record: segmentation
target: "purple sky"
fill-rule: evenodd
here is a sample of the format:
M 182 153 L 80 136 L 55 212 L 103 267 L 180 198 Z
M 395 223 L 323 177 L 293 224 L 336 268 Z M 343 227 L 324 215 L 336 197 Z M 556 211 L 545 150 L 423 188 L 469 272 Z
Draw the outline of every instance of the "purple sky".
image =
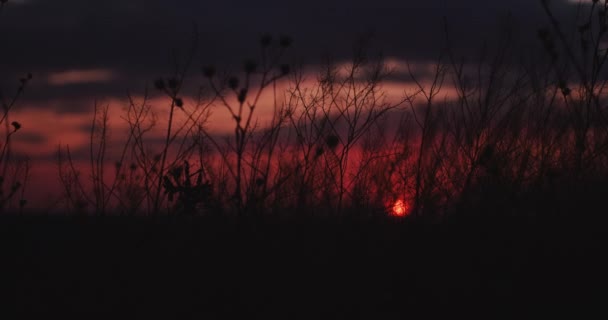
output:
M 347 59 L 354 41 L 358 35 L 373 34 L 373 48 L 387 56 L 418 60 L 436 56 L 439 49 L 445 44 L 442 32 L 442 17 L 446 15 L 454 39 L 461 52 L 477 49 L 481 40 L 492 38 L 510 13 L 521 38 L 535 34 L 536 29 L 548 23 L 537 0 L 490 1 L 474 0 L 391 0 L 363 1 L 311 0 L 302 2 L 229 0 L 216 2 L 192 0 L 117 0 L 95 1 L 69 0 L 11 0 L 6 6 L 0 20 L 0 39 L 5 44 L 0 55 L 1 84 L 5 88 L 12 79 L 17 79 L 25 72 L 32 72 L 37 80 L 32 84 L 38 86 L 29 93 L 27 99 L 44 100 L 69 97 L 72 102 L 64 107 L 72 112 L 81 108 L 80 104 L 71 105 L 80 98 L 89 99 L 93 96 L 123 96 L 126 90 L 140 90 L 147 83 L 171 70 L 171 53 L 175 50 L 186 53 L 195 27 L 200 35 L 195 66 L 213 63 L 221 65 L 240 65 L 242 60 L 255 53 L 259 36 L 264 33 L 287 34 L 295 39 L 294 51 L 299 59 L 312 65 L 328 52 L 337 60 Z M 50 81 L 54 73 L 75 70 L 105 70 L 113 75 L 99 78 L 92 77 L 70 82 Z M 563 0 L 553 0 L 552 5 L 556 11 L 575 10 L 574 6 Z

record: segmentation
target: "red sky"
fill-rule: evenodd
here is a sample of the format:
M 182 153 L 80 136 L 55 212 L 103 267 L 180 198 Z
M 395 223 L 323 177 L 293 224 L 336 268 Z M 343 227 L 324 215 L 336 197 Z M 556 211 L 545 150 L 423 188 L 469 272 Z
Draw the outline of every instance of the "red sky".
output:
M 192 39 L 192 22 L 198 30 L 197 50 L 186 80 L 195 85 L 203 80 L 199 70 L 201 65 L 215 64 L 221 69 L 236 70 L 244 59 L 257 54 L 257 40 L 262 33 L 288 34 L 296 40 L 288 62 L 303 66 L 313 84 L 317 67 L 329 53 L 335 61 L 348 61 L 357 35 L 372 34 L 370 46 L 374 55 L 383 54 L 395 76 L 382 84 L 390 100 L 397 100 L 414 85 L 408 79 L 405 61 L 410 62 L 415 74 L 421 78 L 427 77 L 439 50 L 444 44 L 441 25 L 442 17 L 447 15 L 453 35 L 461 40 L 455 44 L 464 55 L 477 46 L 479 41 L 499 27 L 505 13 L 510 12 L 522 28 L 539 26 L 542 13 L 537 4 L 530 0 L 502 1 L 469 0 L 454 2 L 450 1 L 382 0 L 371 6 L 366 1 L 312 1 L 302 8 L 278 0 L 255 4 L 238 0 L 229 4 L 182 0 L 171 2 L 156 0 L 111 1 L 93 2 L 74 0 L 45 1 L 41 0 L 10 1 L 0 14 L 0 38 L 10 49 L 0 51 L 0 87 L 6 96 L 16 89 L 18 79 L 29 71 L 35 76 L 11 114 L 10 121 L 19 121 L 24 126 L 14 137 L 12 152 L 19 158 L 26 156 L 32 160 L 31 182 L 28 187 L 28 199 L 58 193 L 55 158 L 58 145 L 69 145 L 72 150 L 86 150 L 94 101 L 110 106 L 111 145 L 120 145 L 127 126 L 120 117 L 127 104 L 127 91 L 138 99 L 157 77 L 171 74 L 173 69 L 173 52 L 177 52 L 178 61 L 185 61 Z M 214 133 L 231 133 L 230 116 L 220 107 L 216 107 L 208 127 Z M 148 101 L 161 119 L 167 114 L 168 99 L 155 95 Z M 267 122 L 271 115 L 271 95 L 263 97 L 258 114 L 261 123 Z M 573 8 L 562 1 L 554 2 L 558 12 Z M 186 108 L 193 105 L 194 94 L 185 94 Z M 164 129 L 161 121 L 154 134 L 160 138 Z M 454 96 L 450 88 L 445 87 L 446 97 Z M 288 83 L 281 83 L 277 91 L 290 87 Z

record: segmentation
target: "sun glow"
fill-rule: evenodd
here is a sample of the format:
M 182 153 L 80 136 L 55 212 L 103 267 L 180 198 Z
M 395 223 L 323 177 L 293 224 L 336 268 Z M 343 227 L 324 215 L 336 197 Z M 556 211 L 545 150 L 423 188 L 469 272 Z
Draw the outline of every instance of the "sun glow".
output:
M 409 206 L 404 200 L 400 199 L 396 201 L 395 202 L 392 208 L 392 215 L 398 217 L 404 217 L 408 215 L 409 213 Z

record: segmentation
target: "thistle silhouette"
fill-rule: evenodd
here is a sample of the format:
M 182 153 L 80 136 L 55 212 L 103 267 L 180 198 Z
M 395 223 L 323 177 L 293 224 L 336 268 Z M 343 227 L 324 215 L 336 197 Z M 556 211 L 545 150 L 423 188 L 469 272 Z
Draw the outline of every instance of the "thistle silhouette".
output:
M 185 160 L 183 166 L 177 166 L 169 170 L 168 174 L 163 177 L 163 184 L 164 192 L 167 196 L 170 202 L 175 201 L 174 209 L 181 214 L 195 214 L 199 205 L 208 203 L 212 195 L 212 187 L 209 181 L 204 181 L 202 167 L 197 173 L 191 174 L 189 161 Z M 195 174 L 197 177 L 196 182 L 192 183 L 192 178 Z

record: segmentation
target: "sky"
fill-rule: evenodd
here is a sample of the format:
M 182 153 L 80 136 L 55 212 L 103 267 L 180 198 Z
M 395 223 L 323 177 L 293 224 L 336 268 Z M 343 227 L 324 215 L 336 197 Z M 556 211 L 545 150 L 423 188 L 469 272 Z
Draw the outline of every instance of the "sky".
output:
M 118 0 L 96 1 L 66 0 L 11 0 L 5 9 L 0 20 L 0 34 L 5 47 L 0 64 L 3 73 L 2 82 L 17 78 L 24 72 L 33 72 L 39 86 L 28 95 L 32 99 L 62 98 L 68 95 L 73 98 L 89 98 L 93 95 L 123 95 L 126 89 L 135 90 L 171 69 L 171 55 L 173 51 L 186 53 L 192 41 L 193 30 L 199 30 L 198 64 L 238 64 L 256 49 L 259 36 L 264 33 L 290 35 L 294 40 L 294 50 L 305 63 L 315 64 L 324 54 L 329 53 L 338 60 L 347 59 L 354 41 L 360 35 L 371 33 L 374 47 L 386 56 L 413 59 L 433 58 L 444 44 L 442 17 L 447 17 L 451 35 L 462 49 L 479 47 L 480 39 L 491 38 L 509 13 L 524 36 L 547 22 L 538 0 L 493 1 L 471 0 L 377 0 L 371 5 L 366 1 L 313 0 L 297 3 L 286 1 L 254 1 L 234 0 L 213 2 L 190 0 L 161 1 L 157 0 Z M 572 9 L 568 1 L 552 1 L 555 11 Z M 74 109 L 79 110 L 80 106 L 69 106 Z
M 359 0 L 259 1 L 232 0 L 218 1 L 180 0 L 117 0 L 95 1 L 69 0 L 9 0 L 0 14 L 0 88 L 6 96 L 16 89 L 19 78 L 28 73 L 33 74 L 33 79 L 15 109 L 12 118 L 23 123 L 23 129 L 15 139 L 23 147 L 15 149 L 33 158 L 52 160 L 58 144 L 71 144 L 75 149 L 85 146 L 94 100 L 101 100 L 114 105 L 124 105 L 127 92 L 139 96 L 159 77 L 172 74 L 174 55 L 183 60 L 195 41 L 197 49 L 189 76 L 195 81 L 201 81 L 200 66 L 213 65 L 227 69 L 241 67 L 242 61 L 259 53 L 259 39 L 262 34 L 287 35 L 294 39 L 290 59 L 312 70 L 329 55 L 336 61 L 349 61 L 354 43 L 362 36 L 369 36 L 372 50 L 393 61 L 423 64 L 434 60 L 445 43 L 443 20 L 445 16 L 454 49 L 462 55 L 475 59 L 473 54 L 484 40 L 491 41 L 497 31 L 510 23 L 515 26 L 514 32 L 523 47 L 537 45 L 536 30 L 549 24 L 539 1 L 529 0 L 492 1 L 482 0 L 376 0 L 372 2 Z M 565 0 L 549 1 L 557 15 L 574 12 L 577 4 Z

